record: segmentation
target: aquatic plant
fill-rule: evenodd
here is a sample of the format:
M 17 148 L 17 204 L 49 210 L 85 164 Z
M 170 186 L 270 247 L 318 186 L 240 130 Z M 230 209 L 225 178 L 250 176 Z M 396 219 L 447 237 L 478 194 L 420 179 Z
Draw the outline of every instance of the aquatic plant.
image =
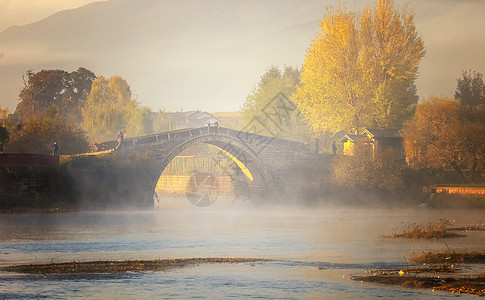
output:
M 457 234 L 446 229 L 450 224 L 449 220 L 444 219 L 440 219 L 432 223 L 429 223 L 425 226 L 420 225 L 415 223 L 403 223 L 406 228 L 401 232 L 397 232 L 394 229 L 391 235 L 383 235 L 384 238 L 394 238 L 417 239 L 432 239 L 445 238 L 464 237 L 464 235 Z

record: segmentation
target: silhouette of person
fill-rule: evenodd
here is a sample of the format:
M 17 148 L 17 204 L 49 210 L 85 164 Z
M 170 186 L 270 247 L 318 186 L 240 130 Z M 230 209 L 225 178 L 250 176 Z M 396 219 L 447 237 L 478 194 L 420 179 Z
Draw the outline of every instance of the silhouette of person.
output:
M 315 141 L 315 154 L 318 154 L 319 152 L 319 141 L 318 137 Z
M 58 154 L 58 149 L 59 149 L 58 145 L 56 141 L 55 140 L 52 146 L 52 151 L 54 156 L 57 156 Z
M 118 143 L 118 144 L 115 149 L 116 150 L 117 150 L 122 147 L 122 143 L 124 139 L 124 135 L 122 131 L 120 131 L 117 137 Z
M 332 151 L 334 156 L 336 154 L 337 146 L 336 148 L 336 143 L 334 140 L 332 144 Z

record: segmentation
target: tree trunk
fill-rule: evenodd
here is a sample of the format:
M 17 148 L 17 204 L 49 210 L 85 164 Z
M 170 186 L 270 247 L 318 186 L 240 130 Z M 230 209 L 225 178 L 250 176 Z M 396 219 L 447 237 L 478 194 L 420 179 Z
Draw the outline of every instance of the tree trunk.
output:
M 451 164 L 451 166 L 458 175 L 460 179 L 461 179 L 464 184 L 468 183 L 467 179 L 465 177 L 461 169 L 455 161 L 454 160 Z
M 471 181 L 474 182 L 475 182 L 476 174 L 476 170 L 478 165 L 478 161 L 476 157 L 474 155 L 473 160 L 473 162 L 471 168 Z

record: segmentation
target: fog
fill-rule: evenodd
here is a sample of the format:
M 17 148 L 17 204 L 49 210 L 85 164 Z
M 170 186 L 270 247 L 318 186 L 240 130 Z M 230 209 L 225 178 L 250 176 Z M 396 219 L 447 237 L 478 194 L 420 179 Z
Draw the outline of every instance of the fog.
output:
M 22 86 L 22 74 L 29 69 L 63 69 L 70 72 L 82 66 L 106 77 L 117 74 L 126 79 L 141 103 L 155 109 L 163 107 L 170 111 L 199 109 L 212 112 L 238 110 L 258 79 L 271 64 L 298 66 L 303 64 L 306 49 L 318 31 L 318 22 L 322 17 L 326 5 L 333 5 L 337 1 L 246 1 L 242 2 L 211 0 L 203 3 L 198 1 L 106 1 L 60 12 L 44 19 L 39 15 L 38 22 L 24 25 L 20 21 L 10 20 L 10 24 L 22 26 L 10 28 L 0 33 L 0 88 L 2 92 L 0 103 L 13 111 L 17 102 L 17 95 Z M 434 94 L 452 96 L 462 70 L 472 69 L 483 73 L 485 68 L 483 49 L 485 41 L 480 31 L 485 22 L 482 16 L 485 6 L 484 1 L 426 1 L 396 1 L 407 6 L 416 13 L 416 26 L 425 43 L 427 54 L 422 62 L 416 84 L 421 98 Z M 360 11 L 367 1 L 346 1 L 350 10 Z
M 415 223 L 425 225 L 440 218 L 448 219 L 456 227 L 474 224 L 483 224 L 483 214 L 477 211 L 406 209 L 387 210 L 376 208 L 327 207 L 309 208 L 290 206 L 255 207 L 248 203 L 227 203 L 219 201 L 211 207 L 203 208 L 191 206 L 176 207 L 171 203 L 160 207 L 156 211 L 92 212 L 38 215 L 3 216 L 0 222 L 3 257 L 0 264 L 5 265 L 22 262 L 81 261 L 115 259 L 140 259 L 202 257 L 255 257 L 297 261 L 341 263 L 345 264 L 396 263 L 406 260 L 413 252 L 430 251 L 476 251 L 485 248 L 485 232 L 466 232 L 467 237 L 444 240 L 411 240 L 382 238 L 397 228 L 403 230 L 406 224 Z

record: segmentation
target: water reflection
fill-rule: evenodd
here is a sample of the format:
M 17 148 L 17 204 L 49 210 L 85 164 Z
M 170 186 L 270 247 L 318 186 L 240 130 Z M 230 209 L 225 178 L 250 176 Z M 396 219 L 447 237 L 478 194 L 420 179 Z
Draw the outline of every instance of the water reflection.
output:
M 423 241 L 381 238 L 383 234 L 389 234 L 393 228 L 403 226 L 402 222 L 424 224 L 443 218 L 450 220 L 456 226 L 483 223 L 483 214 L 478 211 L 392 210 L 325 208 L 316 209 L 288 208 L 256 208 L 249 205 L 237 205 L 235 209 L 222 206 L 203 209 L 195 207 L 173 207 L 146 212 L 96 212 L 45 214 L 3 215 L 0 219 L 0 265 L 65 261 L 145 259 L 192 257 L 248 257 L 271 258 L 289 261 L 280 263 L 276 262 L 255 267 L 211 265 L 159 274 L 147 274 L 109 279 L 104 293 L 135 293 L 119 286 L 121 281 L 134 285 L 133 291 L 151 289 L 153 293 L 161 282 L 173 282 L 164 292 L 180 296 L 194 280 L 193 286 L 200 288 L 210 295 L 213 284 L 226 291 L 223 287 L 228 286 L 226 296 L 249 297 L 266 294 L 266 289 L 281 296 L 297 298 L 299 291 L 310 298 L 316 295 L 329 295 L 334 286 L 343 298 L 354 294 L 357 283 L 342 282 L 341 276 L 375 267 L 402 266 L 412 252 L 449 249 L 473 251 L 485 249 L 485 232 L 467 232 L 465 238 Z M 0 276 L 0 291 L 7 281 L 11 285 L 25 288 L 26 293 L 42 286 L 55 294 L 57 287 L 49 278 L 39 281 L 15 281 L 11 275 Z M 71 278 L 69 284 L 73 289 L 82 290 L 85 296 L 92 295 L 101 285 L 95 281 L 88 283 L 82 278 Z M 259 288 L 252 294 L 243 288 L 260 281 Z M 428 294 L 422 291 L 412 291 L 412 298 Z M 400 289 L 386 288 L 387 293 L 397 293 L 402 296 Z M 364 288 L 370 291 L 383 288 L 370 285 Z M 224 282 L 224 272 L 230 272 L 228 279 Z M 196 292 L 183 295 L 197 296 Z M 322 266 L 324 270 L 318 270 L 316 266 Z M 296 279 L 297 285 L 290 283 Z

